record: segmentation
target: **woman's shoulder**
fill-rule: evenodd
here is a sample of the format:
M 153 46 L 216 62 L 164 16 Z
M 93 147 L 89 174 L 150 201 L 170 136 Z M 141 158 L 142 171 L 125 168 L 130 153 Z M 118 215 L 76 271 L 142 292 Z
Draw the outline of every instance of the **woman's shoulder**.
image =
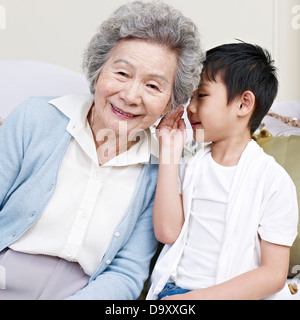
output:
M 26 133 L 28 137 L 34 136 L 41 139 L 47 136 L 47 137 L 61 135 L 65 130 L 69 120 L 63 113 L 49 102 L 55 97 L 30 97 L 14 108 L 7 118 L 4 122 L 6 129 L 9 133 L 9 130 L 14 131 L 16 127 L 20 130 L 18 131 Z
M 44 96 L 42 97 L 31 97 L 27 99 L 18 106 L 17 108 L 19 112 L 24 112 L 29 113 L 31 117 L 38 117 L 38 118 L 51 116 L 56 117 L 60 115 L 61 113 L 57 108 L 49 102 L 58 97 L 48 96 Z
M 31 97 L 27 99 L 18 106 L 13 112 L 17 114 L 16 117 L 23 117 L 24 121 L 28 126 L 32 125 L 35 127 L 39 126 L 44 129 L 50 126 L 53 130 L 53 126 L 57 126 L 61 123 L 65 127 L 69 120 L 62 112 L 50 102 L 57 97 L 49 96 L 44 96 L 42 97 Z

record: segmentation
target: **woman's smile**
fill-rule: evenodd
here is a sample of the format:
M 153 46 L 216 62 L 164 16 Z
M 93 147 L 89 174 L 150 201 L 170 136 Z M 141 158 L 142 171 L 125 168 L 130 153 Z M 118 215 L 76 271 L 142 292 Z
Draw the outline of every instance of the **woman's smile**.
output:
M 135 115 L 131 113 L 127 112 L 124 111 L 118 108 L 112 104 L 110 104 L 112 110 L 114 114 L 115 114 L 121 118 L 126 119 L 130 119 L 138 117 L 140 115 Z

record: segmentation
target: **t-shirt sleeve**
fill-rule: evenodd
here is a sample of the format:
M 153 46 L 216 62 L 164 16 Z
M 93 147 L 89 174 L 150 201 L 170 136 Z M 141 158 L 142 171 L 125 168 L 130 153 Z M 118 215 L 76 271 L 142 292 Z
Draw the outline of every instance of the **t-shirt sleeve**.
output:
M 291 246 L 295 240 L 297 235 L 298 217 L 299 213 L 298 208 L 296 188 L 293 182 L 286 172 L 281 168 L 283 170 L 278 170 L 278 175 L 276 171 L 276 176 L 269 187 L 265 201 L 264 209 L 258 229 L 258 233 L 263 240 L 276 244 L 287 246 Z

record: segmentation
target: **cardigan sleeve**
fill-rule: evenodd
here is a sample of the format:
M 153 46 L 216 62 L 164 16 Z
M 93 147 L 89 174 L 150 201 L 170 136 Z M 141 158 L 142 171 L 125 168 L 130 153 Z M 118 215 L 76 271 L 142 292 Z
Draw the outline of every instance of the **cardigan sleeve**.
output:
M 2 209 L 6 195 L 12 187 L 20 171 L 24 154 L 24 117 L 26 109 L 25 107 L 26 102 L 13 110 L 9 116 L 5 121 L 3 125 L 0 126 L 0 210 Z

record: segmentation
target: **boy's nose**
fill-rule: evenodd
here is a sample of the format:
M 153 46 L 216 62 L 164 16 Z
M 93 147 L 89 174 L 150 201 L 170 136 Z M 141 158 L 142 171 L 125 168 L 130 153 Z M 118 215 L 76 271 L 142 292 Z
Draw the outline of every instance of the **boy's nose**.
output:
M 194 103 L 192 102 L 194 101 L 191 101 L 187 108 L 187 111 L 188 115 L 192 114 L 196 112 L 196 107 Z

